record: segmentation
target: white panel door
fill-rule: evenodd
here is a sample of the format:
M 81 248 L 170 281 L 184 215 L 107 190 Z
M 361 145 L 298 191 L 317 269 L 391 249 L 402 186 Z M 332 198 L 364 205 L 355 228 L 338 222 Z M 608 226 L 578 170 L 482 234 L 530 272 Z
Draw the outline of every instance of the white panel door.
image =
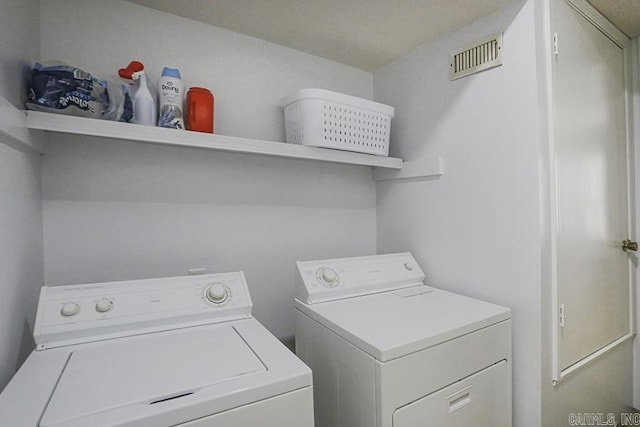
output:
M 625 83 L 625 50 L 565 1 L 553 0 L 552 5 L 552 31 L 557 34 L 557 53 L 553 62 L 553 81 L 556 200 L 557 298 L 557 361 L 559 370 L 564 370 L 630 333 L 630 256 L 622 248 L 622 241 L 629 238 L 627 154 L 627 125 Z

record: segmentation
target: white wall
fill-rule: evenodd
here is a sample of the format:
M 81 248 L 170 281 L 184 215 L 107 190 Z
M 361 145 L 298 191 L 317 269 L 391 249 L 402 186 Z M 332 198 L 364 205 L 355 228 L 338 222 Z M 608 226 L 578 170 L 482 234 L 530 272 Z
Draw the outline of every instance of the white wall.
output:
M 417 50 L 374 74 L 374 91 L 376 100 L 394 105 L 397 111 L 392 127 L 392 154 L 409 160 L 441 155 L 445 161 L 444 175 L 440 179 L 385 182 L 378 185 L 378 248 L 380 252 L 411 250 L 425 272 L 429 284 L 510 307 L 513 315 L 513 394 L 514 426 L 541 426 L 541 352 L 540 225 L 538 194 L 539 127 L 534 2 L 529 3 L 512 6 Z M 504 66 L 452 82 L 448 75 L 450 51 L 498 31 L 504 31 Z
M 2 390 L 33 346 L 31 327 L 33 323 L 38 292 L 43 283 L 42 262 L 42 233 L 40 179 L 40 157 L 33 153 L 20 151 L 8 145 L 0 138 L 0 353 L 0 390 Z M 2 0 L 0 19 L 0 95 L 18 108 L 22 108 L 26 92 L 25 78 L 33 60 L 37 59 L 39 38 L 38 27 L 38 0 Z
M 26 80 L 33 61 L 38 59 L 39 28 L 38 13 L 38 0 L 0 0 L 0 9 L 2 13 L 0 17 L 0 78 L 0 95 L 22 110 L 26 95 L 27 84 Z
M 57 135 L 49 138 L 43 164 L 45 283 L 53 285 L 84 282 L 184 275 L 189 268 L 204 267 L 210 272 L 245 270 L 254 302 L 254 314 L 277 335 L 285 339 L 293 334 L 293 308 L 294 262 L 298 260 L 376 253 L 375 189 L 370 168 L 157 146 L 121 141 L 87 139 Z M 62 59 L 98 75 L 108 75 L 134 58 L 142 61 L 155 81 L 163 65 L 179 68 L 187 86 L 200 85 L 208 87 L 216 94 L 216 133 L 275 140 L 284 140 L 283 118 L 278 100 L 302 87 L 321 87 L 371 99 L 372 95 L 372 74 L 242 35 L 120 1 L 44 0 L 41 4 L 41 57 Z
M 92 0 L 41 0 L 41 56 L 43 60 L 52 59 L 62 60 L 86 70 L 101 78 L 117 77 L 117 70 L 135 59 L 142 61 L 154 87 L 164 65 L 180 69 L 186 87 L 201 86 L 209 88 L 216 96 L 215 133 L 269 140 L 284 141 L 284 127 L 279 100 L 303 87 L 319 87 L 370 99 L 372 95 L 372 74 L 360 70 L 254 38 L 122 1 Z

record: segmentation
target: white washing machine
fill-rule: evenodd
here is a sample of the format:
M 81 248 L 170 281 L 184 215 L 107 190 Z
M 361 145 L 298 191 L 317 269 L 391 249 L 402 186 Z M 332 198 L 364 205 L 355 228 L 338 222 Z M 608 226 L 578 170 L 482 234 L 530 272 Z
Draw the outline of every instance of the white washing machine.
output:
M 426 426 L 449 427 L 511 427 L 511 326 L 509 309 L 427 286 L 422 283 L 425 276 L 410 253 L 386 255 L 303 262 L 297 262 L 296 317 L 296 353 L 313 371 L 314 384 L 316 427 L 411 427 Z
M 34 333 L 37 347 L 0 396 L 0 425 L 15 427 L 97 427 L 104 426 L 159 427 L 247 427 L 252 426 L 287 427 L 313 427 L 313 411 L 311 370 L 251 316 L 252 304 L 243 272 L 221 274 L 42 288 Z

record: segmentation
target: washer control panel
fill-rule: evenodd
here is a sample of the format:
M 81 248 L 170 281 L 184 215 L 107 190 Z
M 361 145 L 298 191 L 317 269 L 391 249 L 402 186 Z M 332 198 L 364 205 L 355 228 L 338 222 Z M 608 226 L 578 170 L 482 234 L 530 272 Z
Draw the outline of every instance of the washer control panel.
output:
M 409 252 L 393 254 L 299 262 L 297 264 L 296 298 L 308 304 L 350 297 L 418 285 L 424 280 L 425 276 L 413 257 Z
M 49 287 L 45 286 L 41 290 L 34 335 L 38 349 L 130 335 L 151 331 L 174 329 L 183 326 L 223 322 L 234 319 L 250 317 L 252 304 L 243 272 L 228 273 L 140 280 Z

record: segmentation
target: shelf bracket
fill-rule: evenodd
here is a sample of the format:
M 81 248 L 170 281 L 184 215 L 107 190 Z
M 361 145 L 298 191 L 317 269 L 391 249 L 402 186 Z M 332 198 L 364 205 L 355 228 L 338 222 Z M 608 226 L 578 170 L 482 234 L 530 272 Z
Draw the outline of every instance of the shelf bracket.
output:
M 440 156 L 434 156 L 422 159 L 406 161 L 403 165 L 403 168 L 399 170 L 392 170 L 377 168 L 373 169 L 373 177 L 374 181 L 402 180 L 407 179 L 437 179 L 443 175 L 444 169 L 444 159 Z
M 39 153 L 43 153 L 43 145 L 40 136 L 30 131 L 27 127 L 27 117 L 24 111 L 17 108 L 4 97 L 0 96 L 0 142 L 19 150 L 24 151 L 34 151 Z

